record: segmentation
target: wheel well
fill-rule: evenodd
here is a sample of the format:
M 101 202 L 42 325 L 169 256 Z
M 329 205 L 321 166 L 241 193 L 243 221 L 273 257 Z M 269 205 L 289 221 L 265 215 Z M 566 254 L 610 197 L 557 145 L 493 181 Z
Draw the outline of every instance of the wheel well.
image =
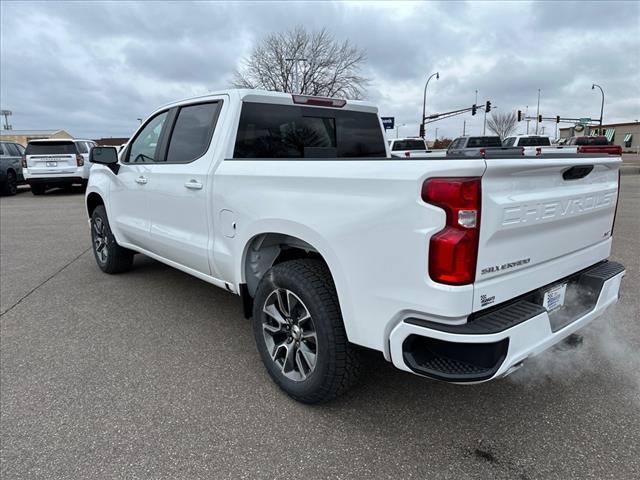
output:
M 248 247 L 244 264 L 244 270 L 246 286 L 246 293 L 252 298 L 255 294 L 259 281 L 268 270 L 273 266 L 286 261 L 305 258 L 312 258 L 321 260 L 327 264 L 325 260 L 315 247 L 304 241 L 295 237 L 287 235 L 275 233 L 265 233 L 253 238 Z
M 87 200 L 87 210 L 89 217 L 91 217 L 94 210 L 100 205 L 104 205 L 104 202 L 102 198 L 99 194 L 93 192 L 88 195 Z
M 14 173 L 15 176 L 16 172 L 13 168 L 7 168 L 7 175 L 10 172 Z

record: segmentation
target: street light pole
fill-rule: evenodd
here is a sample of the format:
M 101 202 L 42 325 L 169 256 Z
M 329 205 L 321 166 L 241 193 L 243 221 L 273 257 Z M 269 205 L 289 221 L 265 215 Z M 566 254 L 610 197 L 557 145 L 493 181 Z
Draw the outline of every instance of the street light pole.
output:
M 600 89 L 602 97 L 601 108 L 601 110 L 599 122 L 600 126 L 602 126 L 603 118 L 603 111 L 605 99 L 604 98 L 604 93 L 602 87 L 596 84 L 592 84 L 592 90 L 594 90 L 596 86 L 597 87 Z
M 539 120 L 539 116 L 540 98 L 540 94 L 541 90 L 539 88 L 538 90 L 537 111 L 536 116 L 536 127 L 535 134 L 538 135 Z
M 439 79 L 439 72 L 437 72 L 431 75 L 430 75 L 426 82 L 424 89 L 423 103 L 423 107 L 420 136 L 424 138 L 426 137 L 425 127 L 426 105 L 426 93 L 428 85 L 430 81 L 434 76 L 438 79 Z

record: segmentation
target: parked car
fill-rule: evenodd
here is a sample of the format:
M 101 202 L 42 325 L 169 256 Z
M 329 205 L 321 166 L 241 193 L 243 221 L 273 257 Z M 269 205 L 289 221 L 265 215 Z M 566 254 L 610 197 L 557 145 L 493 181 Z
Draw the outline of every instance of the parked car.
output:
M 91 165 L 89 161 L 89 151 L 97 145 L 94 141 L 82 139 L 44 139 L 40 140 L 33 140 L 28 143 L 23 161 L 23 169 L 25 180 L 30 186 L 33 195 L 42 195 L 49 187 L 69 187 L 75 184 L 86 188 L 89 177 Z
M 438 156 L 443 156 L 446 154 L 446 150 L 433 150 L 428 148 L 423 138 L 417 137 L 407 137 L 388 140 L 391 158 L 422 158 Z
M 269 375 L 289 396 L 306 403 L 324 402 L 344 392 L 358 378 L 360 345 L 380 352 L 399 369 L 434 379 L 459 383 L 476 383 L 508 375 L 528 360 L 592 321 L 617 300 L 624 267 L 607 259 L 611 251 L 621 159 L 608 156 L 558 156 L 522 158 L 521 149 L 506 157 L 471 155 L 461 158 L 390 160 L 375 104 L 250 90 L 231 90 L 166 105 L 155 111 L 139 128 L 120 156 L 111 147 L 95 147 L 91 154 L 94 165 L 85 197 L 97 267 L 110 274 L 129 270 L 137 251 L 242 297 L 246 317 L 251 317 L 256 344 Z
M 24 153 L 24 147 L 19 143 L 7 141 L 0 141 L 0 192 L 4 195 L 16 195 L 18 183 L 19 184 L 24 182 L 21 160 Z
M 568 148 L 558 145 L 553 145 L 549 137 L 548 136 L 530 135 L 519 135 L 505 138 L 502 144 L 506 147 L 522 147 L 525 156 L 536 156 L 545 155 L 550 153 L 559 154 L 563 154 L 576 153 L 575 149 Z
M 496 136 L 464 136 L 453 139 L 446 152 L 446 156 L 484 156 L 488 155 L 493 157 L 500 156 L 515 156 L 524 154 L 522 147 L 509 147 L 503 146 L 500 137 Z
M 568 149 L 576 153 L 587 153 L 604 154 L 620 156 L 622 155 L 622 147 L 618 145 L 614 145 L 608 140 L 606 136 L 573 136 L 575 137 L 570 137 L 566 144 Z

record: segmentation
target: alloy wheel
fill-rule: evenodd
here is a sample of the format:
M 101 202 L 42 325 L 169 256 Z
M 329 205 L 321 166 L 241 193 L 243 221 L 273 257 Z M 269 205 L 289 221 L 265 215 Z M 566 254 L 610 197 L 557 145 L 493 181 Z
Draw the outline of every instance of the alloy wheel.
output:
M 282 374 L 289 379 L 295 381 L 305 381 L 313 372 L 317 362 L 318 346 L 315 325 L 308 309 L 299 297 L 289 290 L 282 288 L 276 288 L 268 295 L 263 307 L 262 326 L 264 340 L 272 360 L 280 369 Z

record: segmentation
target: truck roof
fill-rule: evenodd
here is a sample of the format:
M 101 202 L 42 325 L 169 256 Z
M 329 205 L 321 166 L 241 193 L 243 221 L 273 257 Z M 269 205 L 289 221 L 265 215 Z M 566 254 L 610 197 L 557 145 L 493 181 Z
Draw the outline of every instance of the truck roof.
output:
M 266 103 L 296 106 L 293 97 L 295 96 L 327 99 L 329 97 L 302 95 L 280 92 L 252 89 L 227 89 L 218 91 L 211 92 L 205 95 L 190 97 L 163 105 L 156 110 L 158 110 L 189 103 L 196 101 L 214 100 L 221 95 L 229 96 L 231 99 L 243 102 Z M 343 110 L 360 111 L 364 112 L 377 113 L 378 111 L 377 105 L 371 102 L 347 99 L 346 104 L 342 107 L 326 107 L 315 105 L 305 105 L 315 108 L 339 108 Z M 344 100 L 335 98 L 334 100 Z

